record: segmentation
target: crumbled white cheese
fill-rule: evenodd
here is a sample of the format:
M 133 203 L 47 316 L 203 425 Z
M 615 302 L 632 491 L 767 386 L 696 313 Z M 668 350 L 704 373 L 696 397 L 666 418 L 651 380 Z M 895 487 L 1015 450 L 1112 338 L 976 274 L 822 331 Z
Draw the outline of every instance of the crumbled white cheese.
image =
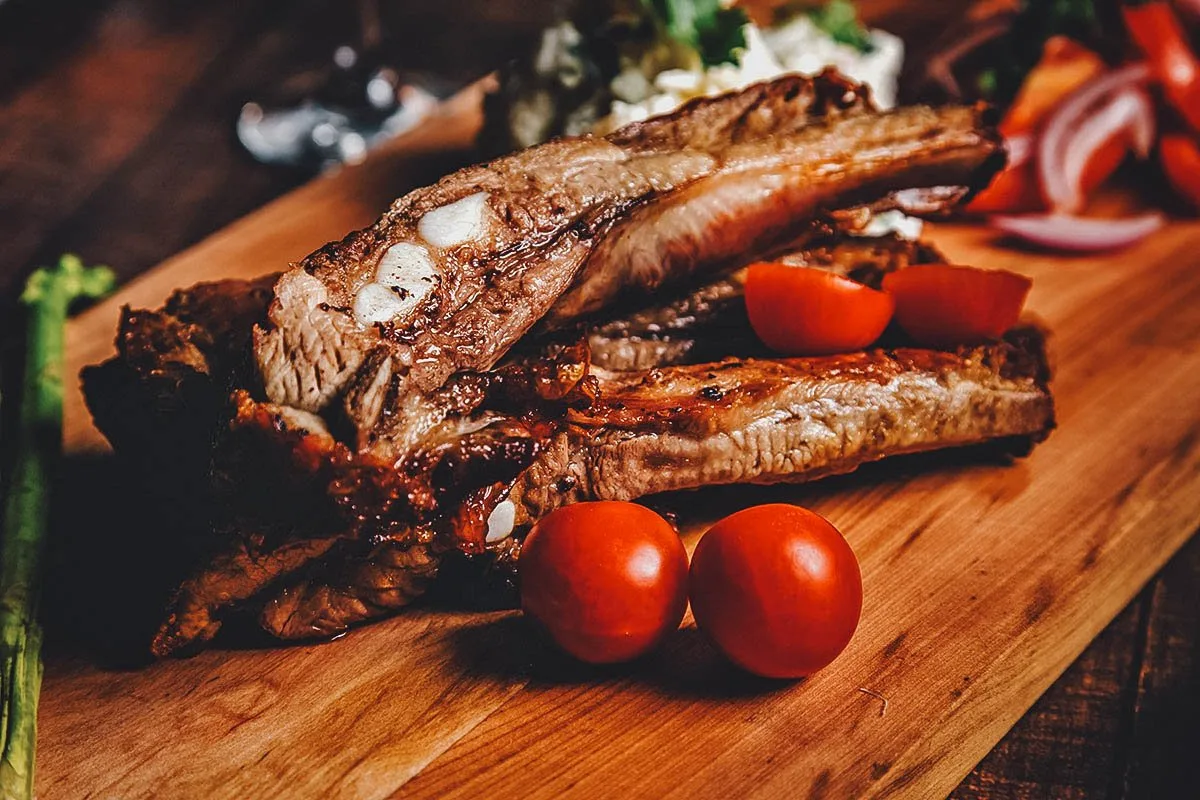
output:
M 746 46 L 740 53 L 737 64 L 724 64 L 702 69 L 670 69 L 656 75 L 652 80 L 653 94 L 633 90 L 631 75 L 618 76 L 612 86 L 615 97 L 610 114 L 596 125 L 597 132 L 606 133 L 628 123 L 669 112 L 688 100 L 742 88 L 753 83 L 772 79 L 789 72 L 813 74 L 833 65 L 846 75 L 871 87 L 876 103 L 883 109 L 895 105 L 897 82 L 903 59 L 903 43 L 899 38 L 880 30 L 869 31 L 873 48 L 868 54 L 835 41 L 814 25 L 807 16 L 801 14 L 777 27 L 761 29 L 751 23 L 744 28 Z
M 868 31 L 873 49 L 866 54 L 853 47 L 837 42 L 813 24 L 806 15 L 800 14 L 783 24 L 764 30 L 763 35 L 766 45 L 779 61 L 785 70 L 813 74 L 828 66 L 832 66 L 851 78 L 871 87 L 875 101 L 882 108 L 892 108 L 895 104 L 898 78 L 902 66 L 904 51 L 902 40 L 889 33 L 875 29 Z
M 478 192 L 427 213 L 418 223 L 418 231 L 422 238 L 434 246 L 443 249 L 460 245 L 481 238 L 486 231 L 487 192 Z
M 488 530 L 484 541 L 489 544 L 501 541 L 511 535 L 515 524 L 515 504 L 510 500 L 506 499 L 498 504 L 492 511 L 487 520 Z

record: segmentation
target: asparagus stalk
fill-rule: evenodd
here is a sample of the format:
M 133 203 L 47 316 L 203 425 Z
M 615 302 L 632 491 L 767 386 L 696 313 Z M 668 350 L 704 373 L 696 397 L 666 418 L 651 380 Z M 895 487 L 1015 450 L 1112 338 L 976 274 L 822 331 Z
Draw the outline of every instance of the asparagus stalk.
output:
M 61 455 L 63 390 L 64 326 L 70 304 L 77 299 L 99 297 L 111 290 L 114 283 L 112 272 L 103 267 L 86 268 L 76 256 L 63 256 L 56 267 L 39 269 L 30 276 L 20 301 L 27 307 L 27 331 L 24 373 L 16 431 L 9 441 L 16 450 L 0 534 L 0 797 L 15 800 L 33 797 L 37 704 L 42 674 L 40 651 L 42 634 L 38 619 L 38 602 L 55 465 Z

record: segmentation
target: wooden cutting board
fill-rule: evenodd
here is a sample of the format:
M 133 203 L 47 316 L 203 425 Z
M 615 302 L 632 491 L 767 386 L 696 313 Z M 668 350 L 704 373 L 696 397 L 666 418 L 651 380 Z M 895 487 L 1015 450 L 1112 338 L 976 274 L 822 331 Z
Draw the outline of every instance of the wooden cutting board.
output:
M 767 500 L 803 503 L 826 515 L 845 533 L 861 559 L 866 595 L 862 623 L 847 651 L 831 667 L 800 683 L 752 680 L 724 664 L 689 621 L 664 651 L 632 669 L 589 670 L 556 660 L 533 638 L 515 612 L 473 613 L 434 608 L 412 610 L 329 643 L 266 649 L 220 649 L 131 671 L 108 670 L 84 656 L 50 656 L 41 705 L 38 791 L 45 798 L 552 797 L 778 797 L 941 796 L 951 790 L 1200 524 L 1200 225 L 1180 222 L 1133 250 L 1099 257 L 1067 258 L 997 248 L 984 228 L 938 227 L 931 238 L 957 261 L 1021 271 L 1036 278 L 1029 309 L 1051 326 L 1060 429 L 1029 458 L 1010 465 L 960 458 L 882 465 L 808 487 L 712 488 L 664 500 L 679 513 L 689 547 L 708 523 L 733 510 Z M 197 281 L 270 272 L 375 217 L 392 197 L 438 173 L 438 152 L 463 148 L 477 123 L 476 97 L 467 95 L 440 117 L 360 166 L 315 181 L 176 256 L 70 324 L 70 371 L 108 357 L 119 305 L 154 306 L 173 288 Z M 66 418 L 67 451 L 76 455 L 104 448 L 72 383 Z

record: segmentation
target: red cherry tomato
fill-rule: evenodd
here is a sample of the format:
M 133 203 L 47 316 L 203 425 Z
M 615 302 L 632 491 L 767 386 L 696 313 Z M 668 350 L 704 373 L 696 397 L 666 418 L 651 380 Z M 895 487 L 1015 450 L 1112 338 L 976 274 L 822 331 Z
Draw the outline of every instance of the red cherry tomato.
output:
M 1166 177 L 1182 198 L 1186 200 L 1196 209 L 1200 209 L 1200 145 L 1194 138 L 1181 134 L 1173 133 L 1162 136 L 1159 143 L 1160 158 Z
M 882 334 L 893 314 L 893 301 L 890 296 L 852 280 L 824 270 L 773 263 L 759 263 L 749 266 L 745 284 L 745 301 L 750 322 L 756 334 L 771 349 L 787 355 L 816 355 L 859 350 L 873 343 Z
M 885 275 L 882 288 L 895 297 L 897 323 L 908 335 L 921 344 L 938 347 L 973 343 L 998 337 L 1016 323 L 1032 283 L 1027 277 L 1001 270 L 984 270 L 971 267 L 938 264 L 913 266 Z
M 564 506 L 539 521 L 525 540 L 519 560 L 522 608 L 544 627 L 563 650 L 589 663 L 611 663 L 629 660 L 646 653 L 680 625 L 687 603 L 686 587 L 688 566 L 686 551 L 676 531 L 663 518 L 646 507 L 627 502 L 599 501 Z
M 862 608 L 862 584 L 858 561 L 845 539 L 828 521 L 804 507 L 772 503 L 747 509 L 722 519 L 705 534 L 694 552 L 689 581 L 692 609 L 698 624 L 732 662 L 757 675 L 778 678 L 804 677 L 828 665 L 848 644 L 857 626 Z

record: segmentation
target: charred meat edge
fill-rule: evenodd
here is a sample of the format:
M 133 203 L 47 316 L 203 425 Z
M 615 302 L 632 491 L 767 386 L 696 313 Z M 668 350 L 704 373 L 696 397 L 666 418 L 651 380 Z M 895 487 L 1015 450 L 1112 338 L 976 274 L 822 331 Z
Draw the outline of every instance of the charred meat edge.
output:
M 1003 341 L 949 352 L 908 347 L 810 359 L 746 360 L 655 369 L 639 373 L 601 373 L 599 399 L 591 407 L 570 413 L 568 421 L 508 490 L 474 513 L 481 516 L 500 502 L 512 503 L 512 526 L 525 527 L 561 505 L 592 499 L 631 500 L 650 494 L 719 484 L 801 482 L 854 470 L 863 464 L 897 455 L 1008 439 L 1020 451 L 1045 438 L 1055 425 L 1043 335 L 1034 328 L 1013 330 Z M 269 632 L 284 639 L 327 636 L 410 603 L 424 587 L 403 592 L 428 572 L 431 549 L 408 541 L 384 544 L 367 559 L 340 564 L 330 573 L 310 575 L 267 600 L 260 620 Z M 510 558 L 514 542 L 504 538 L 494 548 Z M 416 574 L 406 582 L 409 561 L 419 564 Z

